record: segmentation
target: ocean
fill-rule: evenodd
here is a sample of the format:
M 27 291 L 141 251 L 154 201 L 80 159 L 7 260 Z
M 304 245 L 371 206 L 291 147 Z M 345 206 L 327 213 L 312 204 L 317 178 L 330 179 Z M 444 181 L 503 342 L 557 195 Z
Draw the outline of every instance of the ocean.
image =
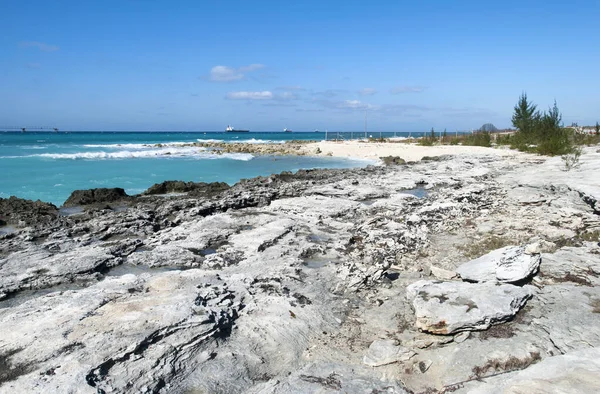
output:
M 182 144 L 199 141 L 222 141 L 255 143 L 276 142 L 283 143 L 288 140 L 325 140 L 325 133 L 309 132 L 252 132 L 246 133 L 202 132 L 32 132 L 0 132 L 0 197 L 6 198 L 13 195 L 21 198 L 46 201 L 61 206 L 73 190 L 106 187 L 123 187 L 129 195 L 141 193 L 153 184 L 168 180 L 207 182 L 222 181 L 232 185 L 241 179 L 309 168 L 346 168 L 366 166 L 370 161 L 325 157 L 281 156 L 254 156 L 250 154 L 228 154 L 216 155 L 197 147 L 184 147 Z M 357 137 L 363 133 L 330 133 L 326 135 L 329 139 Z M 394 133 L 382 133 L 383 137 L 390 136 Z M 378 132 L 372 137 L 380 137 Z

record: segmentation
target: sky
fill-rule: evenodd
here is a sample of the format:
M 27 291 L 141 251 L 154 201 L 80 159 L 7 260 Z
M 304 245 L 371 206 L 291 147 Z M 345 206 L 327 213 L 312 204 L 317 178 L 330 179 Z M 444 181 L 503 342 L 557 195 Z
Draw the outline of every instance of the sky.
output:
M 316 130 L 363 131 L 366 113 L 368 131 L 469 130 L 490 122 L 501 128 L 509 127 L 513 108 L 522 91 L 543 110 L 557 101 L 564 123 L 594 124 L 600 117 L 600 1 L 511 0 L 501 1 L 374 1 L 334 0 L 270 1 L 144 0 L 62 1 L 0 0 L 0 127 L 57 127 L 62 130 L 223 131 L 228 124 L 253 131 Z

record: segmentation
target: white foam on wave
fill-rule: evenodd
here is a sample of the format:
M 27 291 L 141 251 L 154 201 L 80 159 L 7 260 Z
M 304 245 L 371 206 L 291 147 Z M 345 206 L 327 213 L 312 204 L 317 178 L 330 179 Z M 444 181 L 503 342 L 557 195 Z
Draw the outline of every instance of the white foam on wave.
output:
M 225 142 L 224 140 L 218 139 L 198 139 L 195 141 L 203 143 L 218 143 Z
M 243 140 L 231 141 L 232 142 L 242 143 L 255 144 L 261 144 L 272 143 L 283 144 L 287 141 L 281 140 L 276 140 L 278 141 L 272 140 L 265 140 L 252 138 L 247 140 Z
M 151 149 L 159 147 L 180 147 L 190 144 L 194 142 L 182 142 L 174 141 L 176 142 L 152 143 L 127 143 L 105 144 L 85 144 L 81 146 L 88 148 L 98 148 L 121 149 Z
M 231 140 L 208 139 L 197 139 L 198 142 L 205 143 L 238 143 L 257 144 L 278 143 L 282 144 L 286 142 L 285 140 L 267 140 L 251 138 L 252 139 L 238 139 L 237 137 Z
M 23 149 L 39 150 L 43 149 L 47 149 L 47 147 L 45 146 L 36 145 L 33 145 L 29 146 L 18 146 Z
M 30 157 L 37 157 L 62 160 L 95 160 L 118 159 L 145 158 L 150 158 L 189 157 L 197 159 L 217 159 L 221 158 L 228 159 L 246 161 L 252 160 L 253 156 L 249 154 L 217 154 L 216 151 L 207 151 L 206 149 L 195 147 L 187 147 L 183 148 L 166 148 L 143 150 L 125 150 L 113 152 L 106 152 L 102 151 L 90 152 L 60 153 L 47 153 L 27 156 Z

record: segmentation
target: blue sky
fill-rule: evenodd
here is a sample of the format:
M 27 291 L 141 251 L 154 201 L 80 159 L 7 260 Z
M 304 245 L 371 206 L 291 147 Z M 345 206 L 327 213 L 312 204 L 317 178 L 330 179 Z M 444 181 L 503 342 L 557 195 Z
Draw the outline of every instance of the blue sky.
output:
M 296 130 L 363 130 L 365 109 L 368 113 L 369 131 L 424 131 L 432 127 L 465 130 L 490 122 L 499 127 L 509 127 L 512 108 L 523 90 L 542 108 L 547 108 L 556 98 L 565 123 L 594 124 L 600 117 L 600 1 L 590 1 L 399 1 L 310 0 L 296 1 L 161 1 L 155 0 L 59 1 L 0 0 L 0 126 L 56 126 L 63 130 L 223 130 L 227 124 L 254 130 L 280 130 L 286 127 Z

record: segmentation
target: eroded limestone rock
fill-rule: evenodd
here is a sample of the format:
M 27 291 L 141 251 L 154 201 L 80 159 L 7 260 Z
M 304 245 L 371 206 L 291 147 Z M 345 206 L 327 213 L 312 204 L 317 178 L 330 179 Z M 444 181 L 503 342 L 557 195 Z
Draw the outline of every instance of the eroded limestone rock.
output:
M 515 315 L 533 294 L 533 287 L 529 286 L 522 287 L 506 284 L 484 283 L 474 284 L 462 282 L 451 282 L 429 281 L 422 280 L 411 285 L 407 289 L 407 298 L 412 301 L 417 319 L 415 324 L 418 329 L 436 334 L 450 334 L 467 330 L 484 330 L 495 324 L 502 323 Z
M 507 246 L 503 248 L 495 250 L 478 258 L 463 264 L 457 268 L 457 272 L 463 280 L 475 282 L 494 282 L 511 283 L 518 282 L 529 277 L 537 272 L 541 261 L 541 257 L 539 253 L 526 253 L 528 250 L 524 247 Z

